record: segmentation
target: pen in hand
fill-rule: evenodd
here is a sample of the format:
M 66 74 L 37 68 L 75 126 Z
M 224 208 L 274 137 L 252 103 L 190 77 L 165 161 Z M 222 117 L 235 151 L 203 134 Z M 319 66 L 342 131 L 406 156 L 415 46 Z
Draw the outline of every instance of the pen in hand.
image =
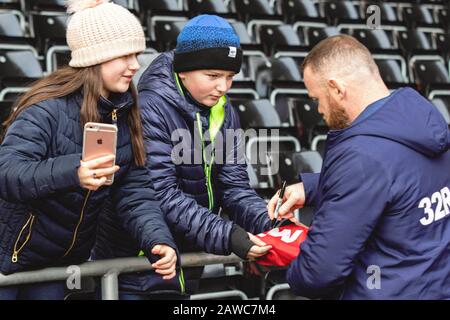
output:
M 274 218 L 272 221 L 272 226 L 276 225 L 279 210 L 282 204 L 283 199 L 286 185 L 286 181 L 285 180 L 282 184 L 281 190 L 279 195 L 279 199 L 278 199 L 274 213 Z

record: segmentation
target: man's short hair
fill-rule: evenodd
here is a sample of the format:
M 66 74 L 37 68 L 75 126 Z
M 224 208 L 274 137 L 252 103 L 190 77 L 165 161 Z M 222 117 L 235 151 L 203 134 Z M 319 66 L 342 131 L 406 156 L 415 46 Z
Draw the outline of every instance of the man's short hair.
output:
M 303 72 L 308 66 L 313 72 L 327 74 L 331 71 L 333 72 L 346 73 L 350 74 L 364 67 L 373 74 L 379 74 L 378 68 L 368 49 L 354 37 L 347 35 L 337 35 L 325 39 L 320 42 L 312 49 L 304 60 L 302 66 Z

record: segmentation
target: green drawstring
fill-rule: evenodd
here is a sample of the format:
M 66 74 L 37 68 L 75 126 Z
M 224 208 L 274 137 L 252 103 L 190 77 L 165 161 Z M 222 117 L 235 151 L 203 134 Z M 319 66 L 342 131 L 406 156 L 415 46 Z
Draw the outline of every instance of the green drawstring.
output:
M 180 272 L 178 278 L 180 286 L 181 291 L 184 295 L 185 291 L 185 283 L 183 270 L 180 266 Z M 141 250 L 138 255 L 139 256 L 143 256 L 145 255 L 144 251 Z
M 184 273 L 182 268 L 180 266 L 180 272 L 179 277 L 178 277 L 181 290 L 181 293 L 185 294 L 185 286 Z

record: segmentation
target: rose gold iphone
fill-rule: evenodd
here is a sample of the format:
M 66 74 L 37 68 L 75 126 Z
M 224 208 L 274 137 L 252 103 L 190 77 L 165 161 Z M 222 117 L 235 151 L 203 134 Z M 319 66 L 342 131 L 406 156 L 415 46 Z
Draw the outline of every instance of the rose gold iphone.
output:
M 83 161 L 87 161 L 107 155 L 116 155 L 117 132 L 117 128 L 115 125 L 99 123 L 89 122 L 84 125 L 83 149 L 82 158 Z M 114 173 L 113 175 L 108 176 L 105 185 L 112 185 L 114 178 Z M 104 168 L 115 166 L 115 161 L 113 160 L 105 165 Z

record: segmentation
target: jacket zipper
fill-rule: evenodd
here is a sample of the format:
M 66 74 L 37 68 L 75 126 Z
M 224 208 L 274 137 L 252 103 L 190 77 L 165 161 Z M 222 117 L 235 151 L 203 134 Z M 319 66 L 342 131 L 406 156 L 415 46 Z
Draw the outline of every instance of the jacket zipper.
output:
M 115 108 L 112 112 L 112 124 L 116 124 L 117 126 L 117 110 L 119 109 Z
M 35 218 L 35 216 L 34 215 L 30 213 L 30 215 L 24 226 L 22 228 L 18 236 L 14 245 L 12 257 L 11 259 L 12 263 L 17 263 L 19 254 L 23 249 L 28 242 L 31 236 L 33 223 Z M 24 231 L 27 227 L 29 224 L 29 230 L 24 242 L 19 248 L 17 248 L 20 240 Z
M 84 213 L 85 208 L 89 197 L 91 193 L 91 190 L 89 190 L 85 198 L 83 206 L 81 212 L 79 220 L 75 229 L 70 247 L 67 250 L 64 254 L 63 257 L 66 257 L 72 249 L 75 243 L 79 227 L 80 226 L 83 219 Z

